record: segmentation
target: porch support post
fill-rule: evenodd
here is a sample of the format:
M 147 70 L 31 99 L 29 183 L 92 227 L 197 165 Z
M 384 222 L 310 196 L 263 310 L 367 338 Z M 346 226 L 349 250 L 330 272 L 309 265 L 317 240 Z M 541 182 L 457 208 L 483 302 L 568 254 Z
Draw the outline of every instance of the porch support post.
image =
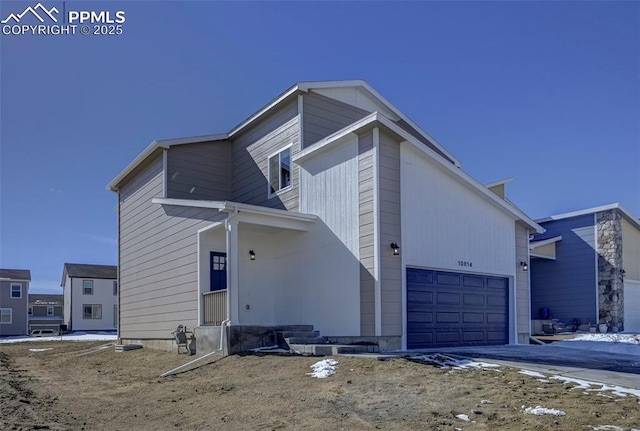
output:
M 234 216 L 230 216 L 225 223 L 226 233 L 227 270 L 227 317 L 231 325 L 238 325 L 238 302 L 239 280 L 238 241 L 238 221 L 231 219 Z

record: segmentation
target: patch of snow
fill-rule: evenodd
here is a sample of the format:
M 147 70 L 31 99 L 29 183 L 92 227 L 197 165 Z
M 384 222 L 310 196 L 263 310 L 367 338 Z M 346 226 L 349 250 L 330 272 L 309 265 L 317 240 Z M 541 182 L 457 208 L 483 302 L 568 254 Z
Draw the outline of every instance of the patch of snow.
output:
M 566 384 L 569 383 L 574 383 L 576 384 L 575 388 L 582 389 L 588 392 L 610 392 L 614 395 L 622 397 L 626 397 L 628 394 L 640 398 L 640 389 L 627 388 L 615 385 L 611 386 L 605 384 L 578 379 L 560 376 L 552 376 L 551 379 L 562 381 Z M 599 388 L 592 388 L 592 386 L 599 386 Z
M 29 349 L 30 352 L 40 352 L 44 351 L 53 350 L 53 348 L 43 348 L 41 349 Z
M 533 377 L 542 378 L 543 380 L 546 376 L 538 372 L 527 370 L 520 370 L 519 373 L 522 374 Z
M 605 431 L 609 430 L 614 431 L 623 431 L 625 430 L 621 427 L 613 425 L 604 425 L 600 426 L 596 426 L 598 427 L 590 426 L 593 430 L 600 431 Z
M 428 354 L 413 356 L 412 359 L 438 366 L 439 367 L 445 369 L 451 368 L 456 369 L 479 368 L 485 369 L 494 368 L 499 368 L 500 365 L 482 362 L 478 362 L 468 359 L 459 359 L 443 354 L 437 353 L 435 354 Z
M 599 342 L 620 343 L 624 343 L 640 345 L 640 334 L 623 334 L 617 333 L 597 334 L 593 334 L 585 334 L 579 335 L 572 339 L 564 340 L 569 342 L 580 341 L 595 341 Z
M 533 414 L 538 416 L 543 415 L 565 416 L 566 414 L 565 412 L 555 409 L 551 409 L 540 406 L 536 406 L 535 408 L 533 407 L 529 407 L 525 409 L 524 410 L 525 413 L 529 414 Z
M 329 377 L 335 373 L 336 366 L 338 363 L 338 361 L 331 359 L 326 359 L 317 362 L 309 367 L 313 369 L 313 373 L 308 373 L 306 374 L 316 378 L 325 378 Z
M 468 415 L 463 414 L 459 414 L 455 416 L 458 417 L 456 418 L 466 421 L 470 421 L 469 417 L 468 416 Z
M 481 404 L 493 404 L 493 402 L 489 400 L 481 400 Z
M 252 352 L 261 353 L 289 353 L 289 350 L 283 349 L 278 346 L 279 345 L 275 345 L 271 346 L 268 346 L 251 349 Z
M 75 332 L 67 335 L 48 337 L 27 337 L 23 336 L 11 337 L 4 337 L 0 338 L 0 344 L 18 343 L 27 342 L 48 342 L 71 341 L 117 341 L 117 335 L 112 332 L 99 332 L 95 333 Z

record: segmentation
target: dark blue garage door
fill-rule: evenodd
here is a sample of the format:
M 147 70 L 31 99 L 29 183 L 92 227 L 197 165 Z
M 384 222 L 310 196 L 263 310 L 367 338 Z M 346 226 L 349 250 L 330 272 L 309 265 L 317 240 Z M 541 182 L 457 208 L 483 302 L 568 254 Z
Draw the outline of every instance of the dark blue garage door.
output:
M 478 275 L 407 268 L 407 348 L 413 349 L 451 346 L 496 345 L 508 343 L 508 279 Z

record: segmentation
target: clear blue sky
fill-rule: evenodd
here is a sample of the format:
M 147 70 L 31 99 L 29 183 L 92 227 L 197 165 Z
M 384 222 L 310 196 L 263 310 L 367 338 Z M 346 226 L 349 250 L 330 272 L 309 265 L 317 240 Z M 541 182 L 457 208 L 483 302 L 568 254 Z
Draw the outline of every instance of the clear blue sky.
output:
M 115 195 L 104 187 L 153 140 L 226 132 L 295 82 L 311 80 L 364 79 L 462 161 L 466 172 L 485 183 L 513 176 L 507 190 L 511 199 L 533 218 L 617 202 L 640 216 L 640 3 L 636 2 L 329 2 L 243 3 L 221 2 L 84 2 L 66 1 L 66 10 L 122 10 L 127 13 L 122 36 L 0 36 L 0 267 L 31 269 L 33 292 L 58 292 L 64 262 L 117 264 Z M 37 3 L 2 1 L 0 13 L 2 19 Z M 62 8 L 62 1 L 43 1 L 43 6 Z

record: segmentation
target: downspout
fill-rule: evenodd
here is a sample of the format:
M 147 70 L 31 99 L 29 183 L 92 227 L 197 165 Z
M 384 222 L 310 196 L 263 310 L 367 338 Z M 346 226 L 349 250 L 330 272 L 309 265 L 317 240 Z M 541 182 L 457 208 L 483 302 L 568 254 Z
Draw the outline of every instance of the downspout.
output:
M 222 351 L 223 351 L 224 344 L 223 341 L 225 337 L 225 326 L 228 326 L 229 320 L 227 319 L 221 323 L 220 338 L 220 343 L 218 349 L 203 356 L 173 369 L 162 374 L 161 375 L 163 378 L 177 373 L 186 368 L 190 367 L 191 365 L 199 362 Z

